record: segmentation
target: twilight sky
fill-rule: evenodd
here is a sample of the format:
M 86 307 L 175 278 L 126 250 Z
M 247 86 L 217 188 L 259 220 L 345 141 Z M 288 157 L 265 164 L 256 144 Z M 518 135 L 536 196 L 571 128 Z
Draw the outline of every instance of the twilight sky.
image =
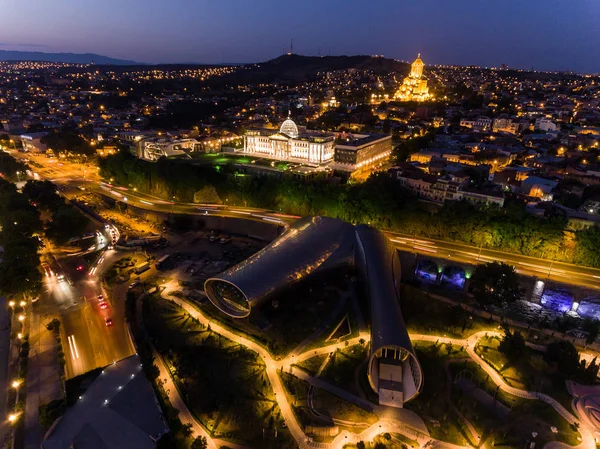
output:
M 277 56 L 289 48 L 290 37 L 294 37 L 294 53 L 310 55 L 325 54 L 378 54 L 411 61 L 420 51 L 426 64 L 451 64 L 493 66 L 505 63 L 512 67 L 545 70 L 573 70 L 583 72 L 600 72 L 600 0 L 260 0 L 2 0 L 3 19 L 0 31 L 0 49 L 57 52 L 95 53 L 142 62 L 193 62 L 216 63 L 263 61 Z

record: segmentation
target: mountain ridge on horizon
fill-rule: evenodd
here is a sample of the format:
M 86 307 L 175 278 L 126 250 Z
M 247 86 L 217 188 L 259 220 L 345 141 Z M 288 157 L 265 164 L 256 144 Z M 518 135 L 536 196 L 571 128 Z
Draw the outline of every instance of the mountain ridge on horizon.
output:
M 92 63 L 104 65 L 145 65 L 145 64 L 130 60 L 115 58 L 93 53 L 75 53 L 65 52 L 51 53 L 36 51 L 6 50 L 0 50 L 0 61 L 25 61 L 48 62 L 80 64 L 88 64 Z

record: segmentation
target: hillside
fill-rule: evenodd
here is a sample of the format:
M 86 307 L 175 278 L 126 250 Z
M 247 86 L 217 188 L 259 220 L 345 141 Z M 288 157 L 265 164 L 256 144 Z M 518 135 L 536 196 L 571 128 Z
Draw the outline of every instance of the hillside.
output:
M 95 64 L 132 65 L 137 63 L 132 61 L 118 59 L 91 53 L 80 54 L 74 53 L 51 53 L 37 52 L 0 50 L 0 61 L 34 61 L 57 62 L 80 64 L 88 64 L 93 61 Z
M 383 74 L 393 72 L 404 74 L 408 73 L 408 64 L 385 58 L 373 57 L 367 55 L 351 56 L 305 56 L 293 54 L 291 55 L 283 55 L 279 57 L 259 64 L 247 65 L 245 70 L 241 70 L 229 76 L 227 81 L 233 81 L 241 83 L 252 83 L 275 82 L 286 84 L 292 84 L 302 82 L 314 77 L 320 72 L 324 72 L 354 68 L 361 70 L 370 70 L 377 74 Z

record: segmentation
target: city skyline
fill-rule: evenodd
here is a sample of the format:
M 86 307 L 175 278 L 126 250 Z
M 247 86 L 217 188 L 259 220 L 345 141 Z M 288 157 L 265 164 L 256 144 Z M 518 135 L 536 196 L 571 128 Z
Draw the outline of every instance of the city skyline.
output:
M 542 70 L 569 70 L 584 73 L 600 72 L 600 62 L 590 56 L 590 43 L 600 41 L 600 30 L 594 26 L 600 16 L 600 5 L 587 0 L 575 3 L 560 0 L 528 2 L 524 4 L 511 0 L 503 3 L 501 7 L 469 0 L 448 4 L 431 0 L 406 5 L 382 0 L 375 9 L 359 1 L 329 1 L 324 4 L 310 0 L 298 6 L 288 2 L 263 1 L 258 4 L 235 2 L 227 4 L 205 1 L 177 0 L 168 4 L 155 0 L 144 2 L 134 0 L 124 4 L 110 0 L 99 5 L 74 3 L 70 0 L 57 0 L 50 5 L 45 2 L 10 2 L 5 6 L 7 17 L 11 18 L 0 32 L 0 49 L 49 52 L 95 53 L 145 63 L 202 63 L 217 64 L 262 62 L 289 51 L 292 37 L 294 53 L 309 55 L 382 54 L 391 58 L 410 61 L 420 51 L 428 64 L 491 66 L 507 65 L 514 68 Z

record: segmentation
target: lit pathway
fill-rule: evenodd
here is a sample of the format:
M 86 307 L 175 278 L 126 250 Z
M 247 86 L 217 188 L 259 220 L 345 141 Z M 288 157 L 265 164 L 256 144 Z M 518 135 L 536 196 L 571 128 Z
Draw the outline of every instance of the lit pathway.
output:
M 369 441 L 382 432 L 399 433 L 416 440 L 422 445 L 427 444 L 432 448 L 459 449 L 464 449 L 463 447 L 432 439 L 429 434 L 390 417 L 381 419 L 359 434 L 343 431 L 330 443 L 315 443 L 304 433 L 294 414 L 277 371 L 281 369 L 288 368 L 293 364 L 319 354 L 327 354 L 346 347 L 346 342 L 341 342 L 315 349 L 295 357 L 290 356 L 280 361 L 275 361 L 269 352 L 259 344 L 236 333 L 207 318 L 193 304 L 169 294 L 178 288 L 176 283 L 169 283 L 167 287 L 162 293 L 163 297 L 174 302 L 193 317 L 206 326 L 210 325 L 211 331 L 215 332 L 256 352 L 265 362 L 267 375 L 271 384 L 283 417 L 291 434 L 297 443 L 300 449 L 341 449 L 344 444 L 361 441 Z M 348 341 L 348 346 L 359 343 L 362 338 L 366 343 L 370 339 L 368 334 L 362 334 Z M 185 404 L 181 404 L 186 409 Z
M 579 420 L 552 397 L 538 392 L 532 392 L 515 388 L 507 384 L 501 375 L 479 356 L 475 351 L 475 347 L 478 340 L 485 335 L 492 336 L 503 336 L 499 333 L 490 331 L 484 331 L 473 334 L 466 339 L 458 339 L 428 335 L 416 334 L 409 335 L 412 341 L 423 341 L 444 343 L 448 343 L 459 346 L 464 346 L 471 359 L 475 362 L 489 375 L 490 379 L 504 391 L 509 394 L 525 399 L 540 400 L 550 405 L 570 424 L 579 423 L 579 431 L 583 441 L 577 446 L 571 446 L 558 442 L 554 442 L 548 443 L 545 447 L 546 449 L 559 448 L 571 448 L 588 449 L 596 447 L 592 432 L 585 424 Z
M 402 434 L 430 448 L 465 449 L 460 446 L 433 439 L 428 434 L 396 419 L 382 418 L 359 434 L 343 431 L 330 443 L 315 443 L 304 433 L 294 414 L 277 371 L 282 370 L 290 371 L 292 365 L 320 354 L 328 354 L 346 346 L 346 342 L 341 342 L 311 350 L 302 354 L 291 355 L 280 361 L 275 361 L 269 352 L 259 344 L 222 326 L 203 315 L 196 306 L 185 300 L 170 295 L 177 287 L 176 283 L 170 283 L 162 293 L 163 297 L 172 301 L 204 325 L 210 325 L 211 330 L 256 352 L 265 362 L 267 375 L 271 384 L 283 417 L 292 435 L 301 449 L 338 449 L 349 443 L 355 443 L 359 441 L 369 441 L 379 434 L 385 432 Z M 490 377 L 494 383 L 507 393 L 526 399 L 536 399 L 544 401 L 554 408 L 569 423 L 580 423 L 579 431 L 582 437 L 582 443 L 576 447 L 557 442 L 548 443 L 545 449 L 587 449 L 595 447 L 594 439 L 590 430 L 556 400 L 542 393 L 521 390 L 508 385 L 500 375 L 476 353 L 474 349 L 477 342 L 484 335 L 492 336 L 501 334 L 491 331 L 483 331 L 474 334 L 466 339 L 460 339 L 418 334 L 410 334 L 411 340 L 444 343 L 465 347 L 468 354 Z M 203 427 L 196 421 L 178 393 L 171 404 L 181 411 L 185 411 L 182 422 L 187 423 L 188 416 L 193 422 L 192 426 L 207 435 Z M 168 372 L 163 364 L 164 372 L 159 365 L 162 380 L 167 377 L 166 387 L 172 394 L 176 389 Z M 348 341 L 348 346 L 359 343 L 362 338 L 367 343 L 371 337 L 367 334 L 362 334 Z M 214 449 L 215 443 L 208 435 L 209 446 Z
M 168 368 L 162 357 L 150 342 L 153 351 L 154 361 L 159 370 L 159 379 L 171 405 L 179 412 L 178 417 L 183 425 L 191 425 L 192 435 L 195 438 L 203 435 L 207 440 L 208 445 L 208 449 L 217 449 L 218 446 L 205 429 L 195 418 L 188 408 L 181 396 L 172 378 Z M 137 297 L 136 312 L 136 319 L 137 325 L 141 332 L 146 333 L 142 310 L 142 298 L 146 295 L 142 295 Z

